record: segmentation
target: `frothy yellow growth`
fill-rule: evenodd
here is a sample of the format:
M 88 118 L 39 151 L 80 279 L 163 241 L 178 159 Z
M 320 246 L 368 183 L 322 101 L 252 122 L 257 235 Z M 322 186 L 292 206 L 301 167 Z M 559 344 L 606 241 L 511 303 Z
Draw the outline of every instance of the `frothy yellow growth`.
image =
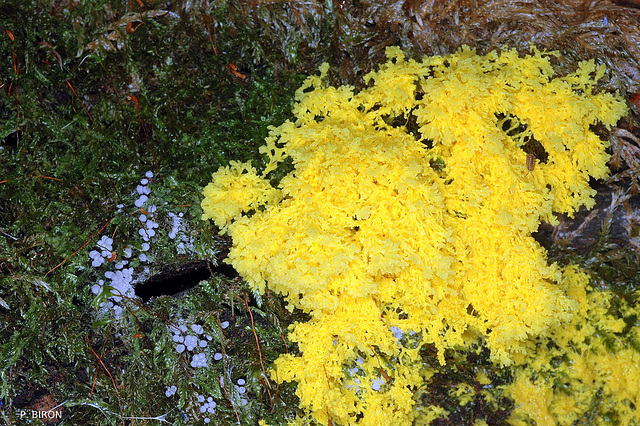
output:
M 613 294 L 608 291 L 580 295 L 582 311 L 575 316 L 570 323 L 553 329 L 548 333 L 553 345 L 545 339 L 540 339 L 537 352 L 529 355 L 526 364 L 517 371 L 514 383 L 507 387 L 507 391 L 517 404 L 509 419 L 510 423 L 517 426 L 531 424 L 527 421 L 532 418 L 539 425 L 608 424 L 612 423 L 623 425 L 640 424 L 640 414 L 637 409 L 640 402 L 640 354 L 637 349 L 630 346 L 629 342 L 639 342 L 640 328 L 636 325 L 629 327 L 640 315 L 640 306 L 629 305 L 623 301 L 619 307 L 621 317 L 611 315 Z M 566 272 L 575 276 L 577 285 L 572 291 L 584 292 L 583 285 L 588 279 L 573 267 Z M 599 412 L 608 414 L 609 420 L 593 415 Z M 623 330 L 627 334 L 628 338 L 622 338 Z
M 255 168 L 251 166 L 251 162 L 243 163 L 231 161 L 229 166 L 223 167 L 213 174 L 212 182 L 204 188 L 203 193 L 205 197 L 202 203 L 203 213 L 202 219 L 213 219 L 217 226 L 224 230 L 232 220 L 238 218 L 241 214 L 266 204 L 277 202 L 279 198 L 279 191 L 271 187 L 268 181 L 257 176 Z
M 275 169 L 284 158 L 291 157 L 295 169 L 279 183 L 279 194 L 249 167 L 219 170 L 205 191 L 204 218 L 212 218 L 235 241 L 228 260 L 255 290 L 264 291 L 266 286 L 284 296 L 291 307 L 310 313 L 311 321 L 293 326 L 289 338 L 298 343 L 301 356 L 283 355 L 276 361 L 274 375 L 278 381 L 296 381 L 301 404 L 320 424 L 407 425 L 414 419 L 413 394 L 423 381 L 419 347 L 434 343 L 444 364 L 444 349 L 465 346 L 480 335 L 490 349 L 493 361 L 506 365 L 522 361 L 532 350 L 531 338 L 547 334 L 549 328 L 570 320 L 579 307 L 578 300 L 558 282 L 566 279 L 557 264 L 548 265 L 545 251 L 531 236 L 543 219 L 554 223 L 554 212 L 574 213 L 581 205 L 593 206 L 589 177 L 601 178 L 607 174 L 605 143 L 589 130 L 597 121 L 611 127 L 626 110 L 618 96 L 591 93 L 595 81 L 604 71 L 590 62 L 583 63 L 575 74 L 554 79 L 548 55 L 533 49 L 531 55 L 521 59 L 514 50 L 480 57 L 467 47 L 452 55 L 407 62 L 399 48 L 389 48 L 388 62 L 364 78 L 370 86 L 356 94 L 352 86 L 328 87 L 322 82 L 329 66 L 323 65 L 320 76 L 310 77 L 296 94 L 295 121 L 273 128 L 261 151 L 270 159 L 262 176 Z M 537 140 L 547 156 L 529 171 L 523 144 Z M 401 343 L 393 334 L 394 326 L 407 333 Z

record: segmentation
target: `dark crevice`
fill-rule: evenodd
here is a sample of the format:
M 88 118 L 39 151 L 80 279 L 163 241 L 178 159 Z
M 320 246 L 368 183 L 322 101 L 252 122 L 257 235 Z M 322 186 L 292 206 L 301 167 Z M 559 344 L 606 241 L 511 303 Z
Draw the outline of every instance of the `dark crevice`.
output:
M 392 127 L 397 128 L 404 127 L 406 133 L 410 134 L 414 136 L 415 140 L 422 140 L 422 135 L 420 131 L 420 127 L 417 122 L 417 118 L 414 113 L 415 107 L 407 113 L 402 115 L 392 116 L 388 115 L 382 116 L 383 121 L 388 125 Z
M 8 134 L 2 141 L 1 145 L 7 147 L 12 148 L 17 147 L 19 141 L 21 137 L 22 136 L 20 131 L 15 131 L 13 132 Z
M 536 159 L 540 161 L 540 163 L 547 163 L 548 159 L 548 154 L 540 142 L 531 137 L 521 148 L 528 154 L 534 155 Z
M 233 267 L 220 261 L 217 266 L 210 265 L 206 260 L 198 260 L 183 264 L 170 266 L 164 269 L 159 273 L 151 277 L 144 282 L 136 286 L 135 290 L 136 294 L 146 303 L 153 297 L 165 295 L 173 296 L 188 290 L 196 286 L 202 281 L 211 278 L 212 274 L 219 274 L 232 279 L 238 277 L 238 274 Z
M 533 137 L 527 124 L 523 123 L 517 116 L 511 114 L 495 113 L 500 128 L 510 137 L 519 142 L 520 148 L 526 153 L 532 155 L 534 160 L 536 159 L 540 161 L 540 163 L 547 163 L 548 159 L 548 154 L 541 143 Z

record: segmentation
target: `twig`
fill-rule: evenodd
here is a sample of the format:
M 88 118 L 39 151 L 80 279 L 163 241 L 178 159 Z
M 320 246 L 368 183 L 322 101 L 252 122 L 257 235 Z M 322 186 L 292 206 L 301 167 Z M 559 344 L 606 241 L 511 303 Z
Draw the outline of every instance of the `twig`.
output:
M 89 347 L 99 363 L 111 379 L 112 383 L 117 395 L 120 408 L 121 412 L 120 417 L 124 419 L 123 415 L 122 403 L 120 394 L 119 393 L 118 388 L 112 375 L 109 370 L 104 363 L 101 356 L 96 353 L 91 344 L 89 338 L 89 333 L 87 333 L 86 338 Z M 123 425 L 125 423 L 123 419 Z M 104 351 L 104 346 L 103 349 Z
M 233 408 L 239 424 L 241 423 L 240 420 L 239 415 L 236 409 L 232 399 L 226 389 L 226 388 L 223 383 L 221 378 L 219 376 L 218 378 L 220 385 L 225 393 L 225 394 L 229 400 Z
M 73 93 L 76 97 L 81 103 L 91 123 L 93 123 L 93 119 L 86 106 L 84 102 L 78 95 L 74 88 L 71 84 L 68 79 L 66 80 L 65 80 L 67 84 L 70 88 Z
M 245 299 L 245 303 L 249 312 L 251 320 L 251 325 L 255 338 L 259 354 L 259 358 L 262 370 L 268 387 L 271 387 L 268 380 L 265 368 L 263 362 L 261 350 L 259 340 L 255 328 L 254 322 L 254 318 L 249 306 L 248 301 L 248 297 L 246 291 L 244 291 Z
M 37 178 L 48 179 L 57 181 L 62 182 L 63 182 L 63 180 L 58 178 L 48 176 L 40 175 L 32 175 L 32 177 Z
M 70 255 L 68 256 L 61 262 L 45 274 L 45 277 L 50 273 L 52 272 L 62 265 L 67 262 L 68 258 L 69 259 L 76 254 L 93 240 L 97 234 L 98 234 L 104 230 L 109 223 L 114 219 L 110 218 L 102 227 L 102 228 L 92 235 L 89 240 L 88 240 L 79 248 Z

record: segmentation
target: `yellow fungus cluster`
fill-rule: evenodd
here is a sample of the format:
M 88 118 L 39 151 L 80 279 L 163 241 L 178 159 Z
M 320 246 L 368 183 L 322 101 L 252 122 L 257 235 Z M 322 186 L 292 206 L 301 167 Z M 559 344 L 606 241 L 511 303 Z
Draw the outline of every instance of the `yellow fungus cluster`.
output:
M 568 289 L 580 301 L 581 311 L 575 315 L 571 322 L 550 330 L 549 336 L 538 340 L 537 350 L 527 355 L 527 362 L 516 370 L 514 383 L 506 387 L 507 393 L 514 399 L 516 406 L 509 419 L 510 423 L 517 426 L 530 424 L 528 420 L 535 420 L 538 425 L 610 424 L 631 425 L 640 424 L 640 366 L 640 348 L 631 346 L 640 342 L 640 326 L 636 323 L 640 313 L 640 306 L 618 300 L 620 306 L 613 309 L 613 292 L 584 292 L 589 278 L 574 267 L 569 267 L 567 273 L 573 274 L 576 279 L 566 283 L 572 287 Z M 609 417 L 606 421 L 595 413 L 606 413 Z M 640 294 L 636 293 L 632 298 L 637 300 Z
M 216 172 L 204 191 L 203 218 L 210 218 L 234 240 L 228 261 L 255 290 L 263 292 L 266 287 L 284 296 L 290 307 L 310 313 L 310 321 L 293 325 L 288 338 L 298 344 L 300 355 L 283 355 L 276 360 L 273 375 L 277 381 L 295 381 L 301 406 L 320 424 L 409 425 L 415 417 L 414 394 L 422 384 L 420 347 L 425 344 L 435 344 L 441 364 L 446 349 L 463 347 L 481 338 L 489 348 L 492 360 L 504 366 L 524 362 L 535 347 L 533 341 L 563 323 L 570 323 L 581 303 L 569 290 L 576 275 L 547 262 L 546 252 L 532 237 L 542 219 L 554 223 L 554 212 L 573 214 L 580 206 L 594 206 L 589 179 L 607 175 L 605 143 L 589 129 L 598 122 L 610 128 L 626 111 L 620 97 L 592 91 L 605 69 L 591 61 L 581 63 L 574 74 L 554 79 L 549 54 L 535 50 L 523 58 L 515 51 L 493 52 L 483 57 L 466 47 L 451 55 L 407 61 L 399 48 L 387 49 L 388 62 L 364 77 L 367 87 L 357 93 L 351 86 L 330 87 L 324 81 L 329 65 L 321 65 L 319 76 L 310 76 L 296 94 L 295 119 L 272 129 L 261 150 L 269 159 L 261 175 L 249 164 L 235 163 Z M 274 189 L 266 176 L 289 156 L 294 168 Z M 543 148 L 532 171 L 524 147 L 534 142 Z

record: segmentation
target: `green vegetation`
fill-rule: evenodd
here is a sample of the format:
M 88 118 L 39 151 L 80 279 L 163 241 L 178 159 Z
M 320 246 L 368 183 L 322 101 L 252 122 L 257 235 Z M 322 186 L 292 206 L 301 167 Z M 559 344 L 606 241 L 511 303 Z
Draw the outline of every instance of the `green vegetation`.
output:
M 288 117 L 295 88 L 304 76 L 268 65 L 273 60 L 257 50 L 249 58 L 237 47 L 254 45 L 250 33 L 228 34 L 224 8 L 179 15 L 169 10 L 141 8 L 128 2 L 109 1 L 50 6 L 48 2 L 30 1 L 0 6 L 3 24 L 0 40 L 2 98 L 0 102 L 0 351 L 2 423 L 20 424 L 20 410 L 50 409 L 61 404 L 64 424 L 121 424 L 128 417 L 149 418 L 132 422 L 151 425 L 159 415 L 172 424 L 190 424 L 201 419 L 195 394 L 213 395 L 218 402 L 216 422 L 252 424 L 259 417 L 281 419 L 296 410 L 291 391 L 267 387 L 260 356 L 266 368 L 287 347 L 282 337 L 291 318 L 277 299 L 265 298 L 257 304 L 239 282 L 218 274 L 181 296 L 160 296 L 147 305 L 128 299 L 121 319 L 99 313 L 91 289 L 109 267 L 93 268 L 88 255 L 102 234 L 111 236 L 118 261 L 127 245 L 138 245 L 139 212 L 134 204 L 136 184 L 148 169 L 155 172 L 149 204 L 158 205 L 159 236 L 151 242 L 149 271 L 135 258 L 130 264 L 139 283 L 159 272 L 198 259 L 209 259 L 214 267 L 223 242 L 200 216 L 200 191 L 214 170 L 232 158 L 249 158 L 266 135 L 268 126 L 278 124 Z M 229 355 L 222 361 L 209 361 L 210 369 L 190 368 L 190 357 L 177 353 L 167 326 L 180 320 L 201 324 L 212 337 L 212 351 Z M 184 229 L 194 244 L 181 251 L 168 235 L 167 213 L 183 213 Z M 239 407 L 229 382 L 245 377 L 249 405 Z M 179 391 L 171 398 L 163 397 L 168 386 L 176 384 Z M 261 349 L 257 349 L 249 308 L 253 315 Z M 231 321 L 229 329 L 219 328 L 222 320 Z M 237 66 L 238 76 L 230 71 L 230 62 Z

